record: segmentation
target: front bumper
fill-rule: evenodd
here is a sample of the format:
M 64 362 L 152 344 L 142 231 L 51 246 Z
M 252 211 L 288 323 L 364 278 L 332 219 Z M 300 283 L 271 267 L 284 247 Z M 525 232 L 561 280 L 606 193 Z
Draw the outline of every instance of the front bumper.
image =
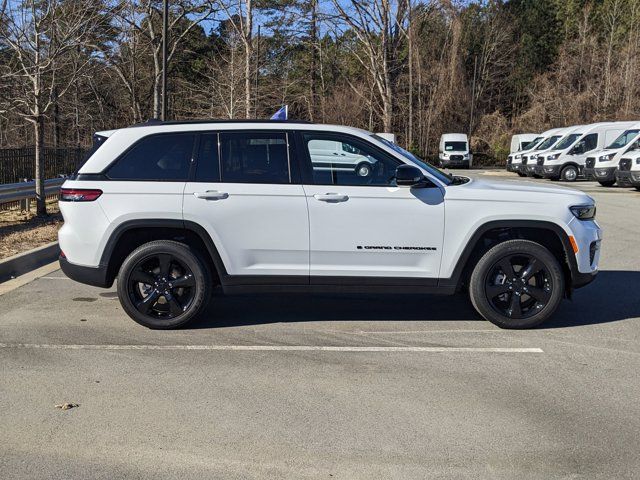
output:
M 60 267 L 67 277 L 77 282 L 99 287 L 108 288 L 112 286 L 114 280 L 108 281 L 107 266 L 90 267 L 78 265 L 71 263 L 61 254 L 59 258 Z
M 440 161 L 442 166 L 446 168 L 457 168 L 461 167 L 463 168 L 467 168 L 470 166 L 470 162 L 468 159 L 459 161 L 457 160 L 443 159 L 441 160 Z
M 616 180 L 618 184 L 622 186 L 626 186 L 630 185 L 635 187 L 640 185 L 640 171 L 622 171 L 618 170 L 615 174 Z
M 541 171 L 540 176 L 541 174 L 544 178 L 551 179 L 559 178 L 562 165 L 542 165 L 544 166 L 540 166 Z
M 526 166 L 526 170 L 523 172 L 526 173 L 528 177 L 529 176 L 531 177 L 539 175 L 536 171 L 539 167 L 537 164 L 531 165 L 527 164 Z
M 616 173 L 617 167 L 595 167 L 593 168 L 585 168 L 584 173 L 585 177 L 589 179 L 594 179 L 600 182 L 615 181 L 616 179 Z
M 570 232 L 575 241 L 578 251 L 574 250 L 574 254 L 570 260 L 572 279 L 572 288 L 578 288 L 591 282 L 598 271 L 602 233 L 601 229 L 595 220 L 589 220 L 583 221 L 576 218 L 571 221 L 568 225 Z

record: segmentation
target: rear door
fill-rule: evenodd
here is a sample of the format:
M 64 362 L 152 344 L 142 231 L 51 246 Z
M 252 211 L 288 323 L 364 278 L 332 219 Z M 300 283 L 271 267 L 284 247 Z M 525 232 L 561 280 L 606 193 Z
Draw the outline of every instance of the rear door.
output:
M 185 221 L 193 221 L 205 228 L 214 242 L 229 275 L 237 276 L 237 283 L 269 283 L 269 277 L 277 275 L 281 283 L 308 283 L 309 263 L 309 227 L 305 192 L 297 179 L 298 173 L 290 147 L 293 137 L 285 131 L 260 130 L 256 131 L 227 131 L 202 133 L 199 137 L 194 172 L 185 186 L 183 212 Z
M 395 170 L 401 161 L 362 139 L 349 135 L 318 132 L 304 132 L 300 134 L 304 189 L 309 208 L 311 284 L 332 283 L 331 277 L 367 277 L 380 284 L 387 282 L 397 283 L 408 278 L 413 280 L 436 279 L 439 273 L 443 237 L 444 217 L 443 192 L 438 188 L 400 188 L 395 185 Z M 339 168 L 318 169 L 311 146 L 318 140 L 329 140 L 339 142 L 372 159 L 374 165 L 369 175 L 360 177 L 356 171 Z

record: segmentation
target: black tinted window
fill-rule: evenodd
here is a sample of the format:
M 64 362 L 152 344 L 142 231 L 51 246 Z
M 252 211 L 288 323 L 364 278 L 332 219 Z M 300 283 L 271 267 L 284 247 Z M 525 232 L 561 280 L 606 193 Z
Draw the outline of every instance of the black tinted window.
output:
M 584 143 L 584 151 L 587 152 L 592 150 L 596 148 L 597 146 L 597 134 L 590 134 L 585 136 L 582 140 Z
M 220 166 L 218 152 L 218 134 L 203 134 L 201 136 L 198 150 L 196 174 L 195 180 L 199 182 L 220 182 Z
M 188 175 L 192 154 L 194 138 L 194 134 L 162 134 L 147 137 L 138 142 L 115 163 L 107 172 L 109 178 L 119 180 L 149 180 L 186 181 Z
M 286 134 L 277 132 L 271 133 L 258 133 L 245 132 L 241 133 L 220 133 L 222 176 L 222 181 L 228 183 L 270 183 L 277 184 L 290 183 L 289 166 L 287 150 L 287 141 Z
M 368 186 L 395 186 L 395 170 L 401 162 L 390 156 L 386 155 L 367 143 L 354 138 L 348 140 L 341 136 L 323 135 L 308 133 L 304 135 L 304 142 L 308 151 L 311 162 L 314 184 L 325 185 Z

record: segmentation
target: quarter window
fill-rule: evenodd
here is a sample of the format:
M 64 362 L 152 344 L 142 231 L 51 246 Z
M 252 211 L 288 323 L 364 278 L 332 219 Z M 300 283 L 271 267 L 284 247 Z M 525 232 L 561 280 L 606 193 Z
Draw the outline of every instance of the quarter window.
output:
M 236 133 L 221 133 L 220 138 L 222 181 L 228 183 L 286 184 L 290 182 L 290 175 L 287 140 L 286 133 L 273 132 L 265 133 L 240 132 Z
M 192 156 L 195 134 L 161 134 L 145 137 L 137 143 L 121 157 L 117 161 L 106 173 L 109 178 L 116 180 L 186 181 L 188 176 Z
M 310 157 L 314 184 L 323 185 L 368 186 L 395 186 L 395 173 L 397 166 L 402 163 L 393 157 L 385 155 L 378 150 L 364 142 L 357 139 L 346 139 L 340 136 L 321 135 L 306 133 L 303 138 Z

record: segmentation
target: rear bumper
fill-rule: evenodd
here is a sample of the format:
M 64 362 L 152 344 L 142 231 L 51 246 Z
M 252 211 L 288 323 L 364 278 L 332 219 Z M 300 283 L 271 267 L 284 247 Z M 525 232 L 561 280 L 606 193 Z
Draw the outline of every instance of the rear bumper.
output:
M 77 282 L 99 287 L 108 288 L 112 286 L 113 282 L 108 280 L 107 271 L 107 266 L 90 267 L 78 265 L 69 262 L 66 257 L 60 256 L 59 261 L 60 267 L 67 277 Z

